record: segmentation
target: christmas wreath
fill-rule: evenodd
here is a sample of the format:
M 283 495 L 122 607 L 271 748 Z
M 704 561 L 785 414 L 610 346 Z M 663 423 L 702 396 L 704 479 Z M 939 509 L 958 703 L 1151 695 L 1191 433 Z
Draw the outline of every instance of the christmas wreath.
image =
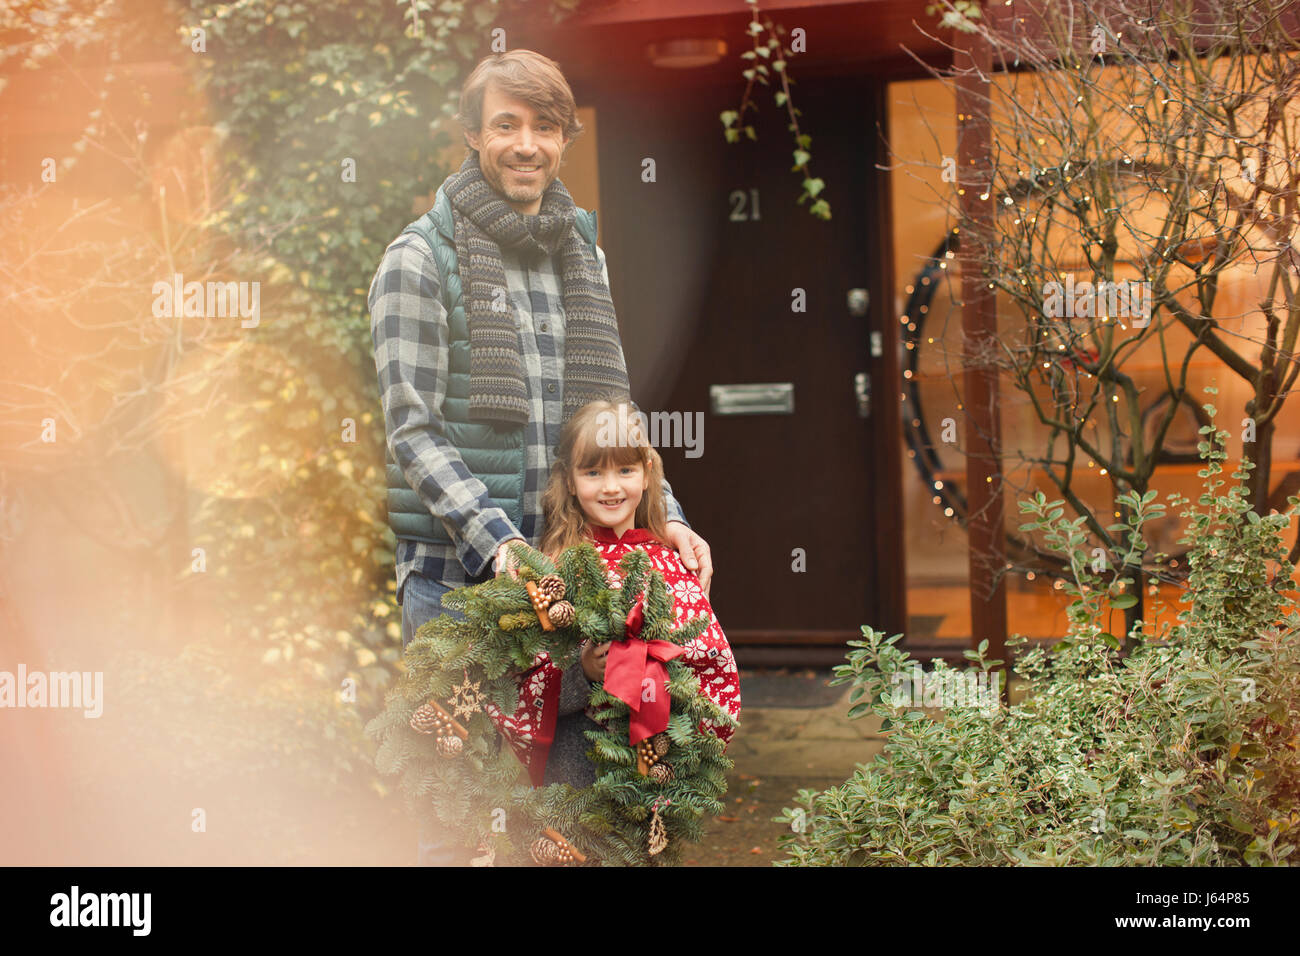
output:
M 722 812 L 730 760 L 713 728 L 736 726 L 732 717 L 705 694 L 694 671 L 679 659 L 683 648 L 708 626 L 707 618 L 691 618 L 674 629 L 674 596 L 643 550 L 630 551 L 618 565 L 621 586 L 612 586 L 602 556 L 585 543 L 562 553 L 554 564 L 539 552 L 516 546 L 519 580 L 505 576 L 447 593 L 442 604 L 464 618 L 442 615 L 422 625 L 405 651 L 406 675 L 387 696 L 385 709 L 366 730 L 379 742 L 375 764 L 382 774 L 399 774 L 411 810 L 479 854 L 475 864 L 537 864 L 672 865 L 685 845 L 701 838 L 705 814 Z M 540 668 L 578 668 L 582 641 L 612 642 L 604 682 L 592 684 L 589 713 L 600 729 L 587 731 L 597 781 L 583 790 L 564 784 L 537 786 L 539 774 L 526 763 L 549 738 L 555 708 L 535 699 L 532 711 L 522 705 Z M 541 722 L 518 721 L 515 713 L 543 714 Z

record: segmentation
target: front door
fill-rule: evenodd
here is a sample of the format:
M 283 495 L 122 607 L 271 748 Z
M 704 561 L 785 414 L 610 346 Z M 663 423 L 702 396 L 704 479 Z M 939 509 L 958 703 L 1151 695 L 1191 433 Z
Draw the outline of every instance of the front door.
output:
M 666 93 L 650 89 L 639 103 L 624 91 L 599 110 L 602 235 L 636 398 L 646 412 L 702 413 L 703 431 L 694 448 L 662 447 L 667 475 L 691 523 L 711 544 L 715 566 L 712 604 L 741 664 L 834 662 L 842 659 L 844 640 L 859 637 L 862 624 L 881 626 L 876 540 L 894 521 L 879 521 L 881 510 L 896 512 L 899 503 L 879 501 L 877 475 L 898 461 L 874 461 L 870 380 L 885 358 L 872 355 L 872 329 L 879 331 L 885 294 L 874 204 L 878 137 L 869 81 L 805 79 L 794 87 L 801 129 L 811 136 L 811 172 L 823 180 L 833 217 L 825 222 L 796 203 L 802 177 L 791 172 L 794 144 L 786 114 L 764 90 L 760 115 L 749 112 L 758 140 L 725 144 L 719 112 L 737 107 L 740 84 Z M 848 304 L 851 289 L 870 290 L 867 315 Z

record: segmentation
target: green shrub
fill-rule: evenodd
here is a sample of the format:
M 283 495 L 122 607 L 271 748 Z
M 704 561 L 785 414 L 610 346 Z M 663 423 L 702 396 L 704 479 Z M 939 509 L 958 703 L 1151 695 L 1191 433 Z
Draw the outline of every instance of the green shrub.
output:
M 778 820 L 791 824 L 780 865 L 977 865 L 1004 864 L 1110 865 L 1288 865 L 1300 839 L 1300 619 L 1282 535 L 1300 505 L 1293 497 L 1288 513 L 1260 517 L 1245 501 L 1251 463 L 1244 461 L 1231 486 L 1221 477 L 1225 434 L 1208 425 L 1201 446 L 1205 492 L 1196 504 L 1171 495 L 1173 507 L 1184 507 L 1190 568 L 1178 623 L 1137 621 L 1124 642 L 1105 631 L 1109 612 L 1132 605 L 1129 579 L 1109 580 L 1091 569 L 1082 519 L 1066 520 L 1061 505 L 1039 496 L 1019 506 L 1051 546 L 1067 557 L 1073 574 L 1067 636 L 1050 649 L 1024 649 L 1014 669 L 1025 685 L 1017 704 L 985 710 L 972 701 L 936 713 L 904 705 L 890 688 L 913 663 L 893 638 L 866 627 L 835 679 L 852 685 L 850 717 L 875 712 L 891 731 L 884 752 L 841 785 L 821 792 L 804 790 Z M 1129 523 L 1116 527 L 1140 556 L 1142 523 L 1164 513 L 1152 492 L 1119 496 Z M 987 641 L 968 655 L 972 676 L 1002 665 L 985 660 Z

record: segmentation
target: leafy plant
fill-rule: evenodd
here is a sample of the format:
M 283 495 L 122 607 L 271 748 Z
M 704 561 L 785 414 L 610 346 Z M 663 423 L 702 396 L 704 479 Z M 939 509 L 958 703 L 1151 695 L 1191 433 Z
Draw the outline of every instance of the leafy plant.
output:
M 752 125 L 737 126 L 748 109 L 758 110 L 751 96 L 755 82 L 769 86 L 768 78 L 774 74 L 780 78 L 780 89 L 774 93 L 776 106 L 786 108 L 790 119 L 787 129 L 793 134 L 795 146 L 791 171 L 802 174 L 802 192 L 796 201 L 800 205 L 807 199 L 814 200 L 808 210 L 813 216 L 826 220 L 831 218 L 830 204 L 823 198 L 818 198 L 825 187 L 824 180 L 812 176 L 809 166 L 811 158 L 811 136 L 800 130 L 798 118 L 803 113 L 794 106 L 790 88 L 795 82 L 789 74 L 788 61 L 795 51 L 785 46 L 782 38 L 786 32 L 784 27 L 773 24 L 769 16 L 760 18 L 757 0 L 745 0 L 751 7 L 751 20 L 747 31 L 752 39 L 752 48 L 739 55 L 750 64 L 741 71 L 746 84 L 739 109 L 723 111 L 720 115 L 726 142 L 737 143 L 742 132 L 751 140 L 757 140 L 757 135 Z M 769 35 L 764 42 L 761 38 L 765 32 Z
M 941 15 L 940 26 L 953 29 L 959 32 L 974 33 L 977 28 L 971 21 L 981 19 L 982 13 L 978 0 L 952 0 L 952 2 L 935 3 L 927 5 L 926 14 L 930 16 Z
M 1300 621 L 1283 534 L 1300 509 L 1295 497 L 1286 513 L 1259 516 L 1249 504 L 1250 462 L 1244 461 L 1228 483 L 1222 476 L 1227 432 L 1203 427 L 1204 491 L 1196 503 L 1171 495 L 1171 504 L 1182 510 L 1191 567 L 1184 604 L 1177 617 L 1137 622 L 1122 641 L 1106 629 L 1110 611 L 1128 605 L 1122 564 L 1108 579 L 1083 550 L 1083 518 L 1065 519 L 1062 504 L 1039 495 L 1019 506 L 1073 570 L 1067 638 L 1050 648 L 1025 649 L 1014 669 L 1024 683 L 1021 701 L 987 716 L 977 707 L 955 706 L 936 714 L 907 706 L 888 691 L 910 662 L 897 640 L 865 626 L 835 681 L 853 685 L 851 717 L 874 712 L 890 732 L 884 752 L 841 785 L 821 792 L 803 790 L 778 819 L 792 826 L 781 842 L 789 857 L 777 865 L 988 864 L 1118 865 L 1289 865 L 1300 839 Z M 1130 548 L 1142 549 L 1141 525 L 1162 512 L 1149 493 L 1122 495 Z M 1000 665 L 985 659 L 985 645 L 966 654 L 981 672 Z

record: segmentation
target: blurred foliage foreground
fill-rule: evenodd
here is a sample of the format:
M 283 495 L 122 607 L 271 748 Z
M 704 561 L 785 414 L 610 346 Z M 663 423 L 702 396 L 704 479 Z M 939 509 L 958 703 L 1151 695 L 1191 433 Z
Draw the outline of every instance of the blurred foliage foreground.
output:
M 462 79 L 493 43 L 492 28 L 524 5 L 516 0 L 395 4 L 392 0 L 328 4 L 176 0 L 147 14 L 119 0 L 61 0 L 46 11 L 0 10 L 6 40 L 0 61 L 13 76 L 38 76 L 35 107 L 77 116 L 85 134 L 56 143 L 31 132 L 33 151 L 59 150 L 26 183 L 0 186 L 0 224 L 11 239 L 0 252 L 0 298 L 14 323 L 0 352 L 0 537 L 31 542 L 36 518 L 63 515 L 57 537 L 73 556 L 122 572 L 125 610 L 96 633 L 18 639 L 29 659 L 81 670 L 87 648 L 109 653 L 108 633 L 122 649 L 105 665 L 105 715 L 98 723 L 57 723 L 48 765 L 50 793 L 92 790 L 108 802 L 135 802 L 142 832 L 188 832 L 191 811 L 225 799 L 236 812 L 212 815 L 209 831 L 229 833 L 234 813 L 247 861 L 303 862 L 309 841 L 292 839 L 293 815 L 310 801 L 384 795 L 362 727 L 401 669 L 400 612 L 395 600 L 394 539 L 384 520 L 383 435 L 365 291 L 385 246 L 419 211 L 448 172 L 449 135 L 435 128 L 453 112 Z M 261 309 L 255 317 L 160 299 L 156 286 L 181 275 L 184 283 L 256 285 Z M 100 862 L 168 862 L 190 852 L 145 839 L 145 853 Z M 561 18 L 574 2 L 528 5 L 529 15 Z

